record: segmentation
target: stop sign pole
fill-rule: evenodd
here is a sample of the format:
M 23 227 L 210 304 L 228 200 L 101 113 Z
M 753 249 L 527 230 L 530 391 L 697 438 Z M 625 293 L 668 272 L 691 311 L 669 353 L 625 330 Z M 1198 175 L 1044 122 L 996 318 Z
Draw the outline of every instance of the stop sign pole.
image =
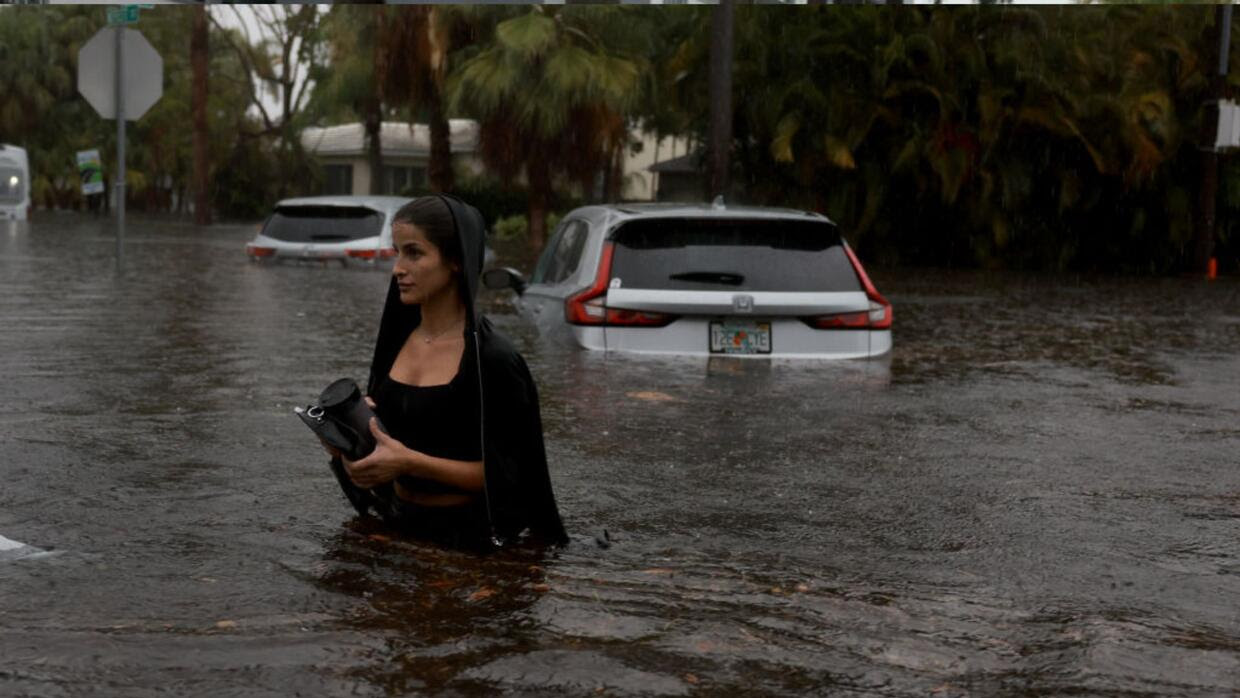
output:
M 115 42 L 115 103 L 117 131 L 117 153 L 118 175 L 115 187 L 117 195 L 117 216 L 116 257 L 119 262 L 122 258 L 125 223 L 126 161 L 125 147 L 126 143 L 126 122 L 124 108 L 124 25 L 114 26 Z
M 104 119 L 115 118 L 117 123 L 117 176 L 115 184 L 117 215 L 116 251 L 118 260 L 122 254 L 125 222 L 126 178 L 126 120 L 140 118 L 162 95 L 163 59 L 140 33 L 122 26 L 137 21 L 138 10 L 144 5 L 127 5 L 108 12 L 109 26 L 101 29 L 84 44 L 78 55 L 78 90 Z

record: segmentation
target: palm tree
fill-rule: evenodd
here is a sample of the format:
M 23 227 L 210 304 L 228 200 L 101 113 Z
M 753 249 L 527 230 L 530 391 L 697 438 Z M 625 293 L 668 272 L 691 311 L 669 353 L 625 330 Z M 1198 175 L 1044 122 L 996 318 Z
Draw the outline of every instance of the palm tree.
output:
M 708 198 L 713 198 L 726 192 L 729 187 L 730 173 L 730 154 L 733 143 L 732 70 L 734 44 L 735 0 L 721 0 L 712 12 L 709 72 L 709 96 L 711 108 L 710 129 L 707 151 L 709 155 Z
M 379 39 L 385 22 L 385 7 L 381 5 L 364 7 L 347 4 L 332 7 L 324 20 L 324 33 L 329 52 L 330 69 L 325 69 L 316 84 L 311 111 L 338 118 L 347 116 L 360 119 L 363 125 L 370 176 L 369 194 L 382 193 L 382 160 L 381 127 L 384 109 L 382 72 L 385 66 L 386 48 Z
M 381 182 L 381 124 L 385 115 L 402 108 L 415 115 L 423 114 L 429 123 L 431 140 L 428 174 L 432 190 L 446 192 L 453 188 L 449 125 L 443 104 L 443 82 L 446 74 L 450 49 L 468 42 L 467 29 L 448 8 L 422 5 L 394 9 L 382 6 L 358 7 L 344 5 L 331 8 L 325 24 L 332 69 L 325 71 L 315 89 L 314 109 L 330 118 L 357 117 L 364 125 L 371 172 L 371 192 L 378 193 Z
M 491 32 L 449 76 L 447 90 L 451 112 L 469 112 L 481 122 L 481 156 L 488 165 L 507 180 L 524 173 L 529 185 L 529 242 L 536 249 L 543 247 L 554 179 L 559 175 L 585 185 L 613 161 L 627 140 L 627 118 L 640 96 L 646 64 L 631 42 L 632 35 L 616 28 L 633 28 L 638 16 L 625 7 L 556 7 L 535 5 L 527 8 L 475 9 L 476 16 L 495 21 Z
M 403 8 L 390 16 L 379 38 L 386 59 L 381 71 L 384 93 L 392 106 L 401 106 L 426 114 L 430 133 L 430 155 L 428 165 L 428 177 L 432 191 L 449 192 L 455 185 L 451 159 L 449 122 L 444 107 L 444 83 L 448 71 L 449 53 L 469 41 L 469 29 L 459 13 L 453 13 L 450 8 L 431 5 L 417 5 Z

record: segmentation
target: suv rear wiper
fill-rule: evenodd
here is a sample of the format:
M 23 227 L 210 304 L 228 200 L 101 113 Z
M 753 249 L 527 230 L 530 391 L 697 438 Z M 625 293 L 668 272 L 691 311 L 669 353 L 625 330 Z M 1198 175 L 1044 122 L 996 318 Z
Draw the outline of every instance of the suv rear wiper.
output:
M 744 282 L 744 276 L 740 274 L 727 272 L 696 271 L 673 274 L 668 277 L 672 280 L 708 283 L 714 283 L 738 286 Z

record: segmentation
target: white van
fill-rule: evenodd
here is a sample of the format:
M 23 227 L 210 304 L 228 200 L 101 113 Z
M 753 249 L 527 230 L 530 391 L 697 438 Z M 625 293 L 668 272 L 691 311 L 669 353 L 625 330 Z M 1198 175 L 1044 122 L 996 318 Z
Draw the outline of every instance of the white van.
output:
M 29 164 L 26 150 L 16 146 L 0 143 L 0 220 L 24 220 L 28 218 L 31 209 Z

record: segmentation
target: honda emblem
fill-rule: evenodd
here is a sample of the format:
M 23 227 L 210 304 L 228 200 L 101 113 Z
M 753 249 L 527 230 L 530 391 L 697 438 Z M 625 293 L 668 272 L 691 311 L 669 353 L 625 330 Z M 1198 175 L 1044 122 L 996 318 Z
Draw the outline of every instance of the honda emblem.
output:
M 752 296 L 748 295 L 739 294 L 733 296 L 733 310 L 737 313 L 753 313 L 754 301 Z

